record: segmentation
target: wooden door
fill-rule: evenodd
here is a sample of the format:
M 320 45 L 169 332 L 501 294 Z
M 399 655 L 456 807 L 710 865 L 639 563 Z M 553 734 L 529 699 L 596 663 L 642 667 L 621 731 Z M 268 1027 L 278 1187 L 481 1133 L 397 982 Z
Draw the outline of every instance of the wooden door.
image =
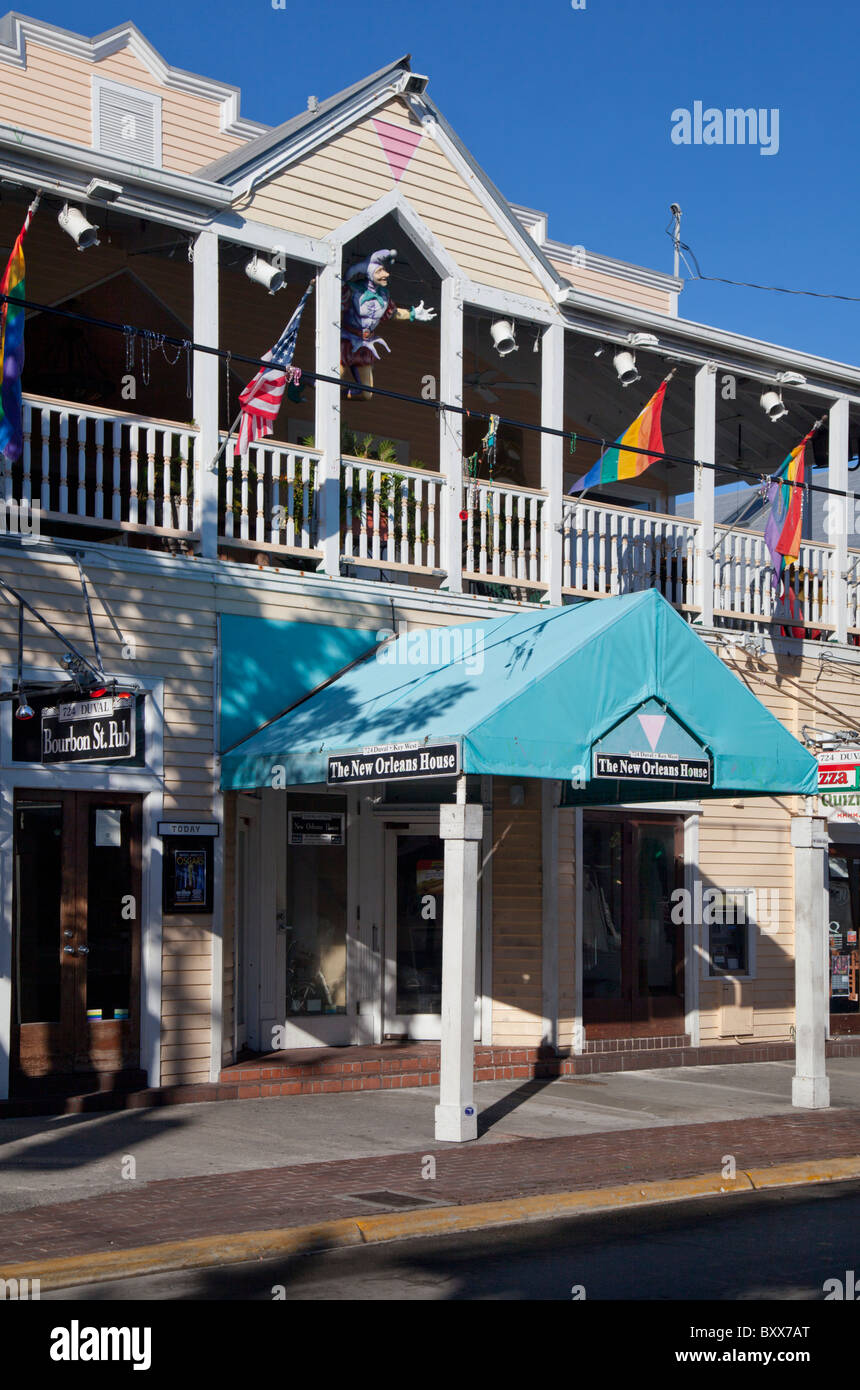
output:
M 131 794 L 19 792 L 15 800 L 13 991 L 13 1068 L 18 1076 L 35 1078 L 78 1073 L 113 1073 L 139 1066 L 140 937 L 141 903 L 140 844 L 141 797 Z

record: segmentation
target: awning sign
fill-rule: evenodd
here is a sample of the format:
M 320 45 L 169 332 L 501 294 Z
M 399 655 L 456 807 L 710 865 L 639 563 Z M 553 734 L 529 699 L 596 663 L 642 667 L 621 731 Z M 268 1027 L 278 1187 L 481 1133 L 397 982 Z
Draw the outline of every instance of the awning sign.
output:
M 455 742 L 431 745 L 416 743 L 371 746 L 356 753 L 345 753 L 329 756 L 327 766 L 327 784 L 339 786 L 378 782 L 455 776 L 459 771 L 459 744 Z
M 845 748 L 818 753 L 818 784 L 821 801 L 827 812 L 829 820 L 846 823 L 860 822 L 860 748 Z
M 707 749 L 657 701 L 652 699 L 645 702 L 592 746 L 592 774 L 595 778 L 625 780 L 644 780 L 666 784 L 688 783 L 703 786 L 712 786 L 713 766 Z
M 128 759 L 135 755 L 135 699 L 107 696 L 102 698 L 62 703 L 42 709 L 41 718 L 41 763 L 70 763 Z

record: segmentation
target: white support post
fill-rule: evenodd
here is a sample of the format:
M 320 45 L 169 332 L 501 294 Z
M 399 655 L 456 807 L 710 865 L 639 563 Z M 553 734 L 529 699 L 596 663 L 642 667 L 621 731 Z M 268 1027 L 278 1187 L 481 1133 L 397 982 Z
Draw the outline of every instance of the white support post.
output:
M 828 929 L 827 874 L 828 837 L 826 819 L 804 815 L 791 820 L 791 843 L 794 849 L 795 905 L 795 945 L 796 1059 L 792 1090 L 792 1105 L 802 1108 L 827 1108 L 830 1103 L 825 1050 L 829 1005 L 825 950 Z
M 440 805 L 440 835 L 444 842 L 444 887 L 440 1077 L 440 1100 L 435 1109 L 435 1140 L 457 1142 L 477 1139 L 477 1115 L 474 1100 L 474 1049 L 475 971 L 478 919 L 478 883 L 479 853 L 483 828 L 483 806 L 465 803 L 465 777 L 460 778 L 455 805 Z
M 715 544 L 714 509 L 715 476 L 713 468 L 701 465 L 716 463 L 716 368 L 714 363 L 706 363 L 696 372 L 694 398 L 694 456 L 700 465 L 695 469 L 694 490 L 694 517 L 697 521 L 696 539 L 695 600 L 700 609 L 700 623 L 706 627 L 713 626 L 715 568 L 713 552 Z
M 318 546 L 322 549 L 323 558 L 319 567 L 320 572 L 335 577 L 340 574 L 340 509 L 341 461 L 340 387 L 336 382 L 317 382 L 315 388 L 315 446 L 323 453 L 318 468 Z M 324 375 L 338 379 L 340 367 L 341 290 L 341 249 L 337 247 L 335 261 L 321 270 L 317 278 L 316 298 L 317 328 L 316 370 Z
M 558 867 L 559 845 L 559 816 L 558 805 L 561 783 L 551 780 L 542 780 L 541 785 L 542 885 L 542 981 L 543 1045 L 557 1052 L 559 1035 L 559 877 Z
M 462 524 L 459 514 L 463 506 L 463 424 L 461 415 L 444 410 L 440 412 L 439 470 L 446 477 L 440 491 L 441 566 L 448 575 L 442 586 L 450 593 L 462 593 Z M 461 406 L 463 398 L 463 334 L 464 312 L 461 283 L 453 277 L 444 277 L 441 283 L 440 337 L 441 341 L 440 358 L 439 398 L 447 404 Z
M 828 442 L 828 486 L 845 494 L 844 500 L 831 497 L 825 499 L 825 513 L 828 518 L 835 516 L 839 519 L 836 527 L 827 526 L 825 538 L 833 542 L 832 563 L 833 567 L 832 582 L 833 618 L 837 641 L 847 644 L 848 630 L 848 538 L 855 530 L 854 496 L 848 492 L 849 425 L 849 403 L 847 398 L 841 397 L 830 407 Z M 856 569 L 851 582 L 858 583 Z
M 193 377 L 193 413 L 199 430 L 195 447 L 194 529 L 200 532 L 200 551 L 205 558 L 217 558 L 218 536 L 218 472 L 210 469 L 219 447 L 219 359 L 216 355 L 196 352 L 194 356 Z M 203 345 L 217 347 L 219 339 L 219 239 L 217 233 L 206 231 L 198 235 L 194 243 L 193 274 L 193 340 Z
M 541 487 L 547 494 L 543 507 L 542 550 L 542 579 L 548 586 L 544 601 L 559 607 L 562 602 L 562 509 L 564 454 L 564 439 L 560 436 L 541 434 Z M 541 411 L 541 424 L 543 428 L 563 430 L 564 426 L 564 327 L 560 324 L 552 324 L 544 331 L 542 340 Z

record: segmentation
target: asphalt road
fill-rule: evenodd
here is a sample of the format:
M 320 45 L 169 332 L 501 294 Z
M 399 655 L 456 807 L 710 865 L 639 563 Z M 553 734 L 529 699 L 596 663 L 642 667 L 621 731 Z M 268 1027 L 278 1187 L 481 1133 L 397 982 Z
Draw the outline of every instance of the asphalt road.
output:
M 856 1271 L 860 1281 L 860 1182 L 850 1182 L 676 1203 L 437 1238 L 427 1238 L 204 1270 L 173 1273 L 44 1293 L 43 1300 L 123 1301 L 128 1300 L 378 1301 L 573 1300 L 575 1288 L 588 1300 L 825 1300 L 824 1282 Z

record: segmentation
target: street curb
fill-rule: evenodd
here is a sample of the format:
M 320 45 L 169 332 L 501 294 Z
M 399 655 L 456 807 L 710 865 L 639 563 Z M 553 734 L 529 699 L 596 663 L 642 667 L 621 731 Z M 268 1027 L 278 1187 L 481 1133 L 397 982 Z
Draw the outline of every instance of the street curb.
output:
M 741 1171 L 734 1180 L 708 1174 L 679 1179 L 659 1180 L 615 1186 L 490 1201 L 467 1205 L 424 1208 L 407 1212 L 343 1219 L 278 1230 L 245 1232 L 35 1261 L 0 1268 L 0 1279 L 37 1279 L 45 1291 L 132 1277 L 251 1261 L 417 1237 L 458 1233 L 566 1216 L 703 1197 L 831 1182 L 860 1177 L 860 1154 L 821 1162 L 803 1161 Z

